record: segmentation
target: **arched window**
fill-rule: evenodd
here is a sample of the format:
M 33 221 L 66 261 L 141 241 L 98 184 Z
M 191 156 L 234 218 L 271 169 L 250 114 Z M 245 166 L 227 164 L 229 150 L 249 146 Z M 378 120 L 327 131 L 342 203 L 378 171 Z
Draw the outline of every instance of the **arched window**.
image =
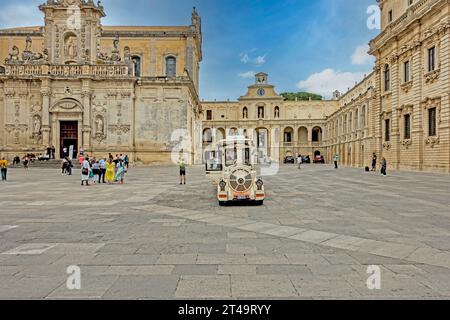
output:
M 166 76 L 169 77 L 176 77 L 176 58 L 171 56 L 166 58 Z
M 238 129 L 236 128 L 231 128 L 229 131 L 229 136 L 238 136 Z
M 355 112 L 354 119 L 355 125 L 355 129 L 358 130 L 360 126 L 359 121 L 359 111 L 358 108 Z
M 243 108 L 242 117 L 244 119 L 248 119 L 248 108 L 246 107 Z
M 385 65 L 384 72 L 384 90 L 386 91 L 390 91 L 390 69 L 389 65 Z
M 5 74 L 5 68 L 1 66 L 0 67 L 0 74 Z
M 259 106 L 258 109 L 258 119 L 264 119 L 265 115 L 265 113 L 264 106 Z
M 280 116 L 280 110 L 278 106 L 276 106 L 274 110 L 274 118 L 279 118 Z
M 141 77 L 141 68 L 142 70 L 141 63 L 141 57 L 139 56 L 132 56 L 132 59 L 134 67 L 134 75 L 137 77 Z
M 284 130 L 284 141 L 285 143 L 289 143 L 293 142 L 293 129 L 290 127 L 289 127 Z
M 212 130 L 208 128 L 206 128 L 205 130 L 204 128 L 203 135 L 203 142 L 206 143 L 211 143 L 212 141 Z
M 312 133 L 312 142 L 321 142 L 322 140 L 322 129 L 319 127 L 314 127 Z

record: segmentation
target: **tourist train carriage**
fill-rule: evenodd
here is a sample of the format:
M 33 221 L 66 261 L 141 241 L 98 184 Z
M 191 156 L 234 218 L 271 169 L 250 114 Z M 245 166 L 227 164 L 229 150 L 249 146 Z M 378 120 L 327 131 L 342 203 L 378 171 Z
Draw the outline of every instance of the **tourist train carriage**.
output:
M 231 202 L 251 202 L 260 205 L 264 204 L 265 194 L 263 179 L 257 177 L 257 173 L 254 166 L 254 162 L 256 149 L 253 144 L 252 140 L 239 136 L 233 136 L 219 142 L 216 149 L 206 152 L 206 172 L 217 186 L 217 198 L 221 206 Z

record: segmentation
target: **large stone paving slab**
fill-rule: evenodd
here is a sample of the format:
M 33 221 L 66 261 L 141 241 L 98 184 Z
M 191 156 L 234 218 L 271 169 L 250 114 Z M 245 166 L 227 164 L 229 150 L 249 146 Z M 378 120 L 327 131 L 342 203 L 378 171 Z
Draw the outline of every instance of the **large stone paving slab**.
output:
M 305 165 L 300 172 L 293 166 L 282 166 L 276 175 L 264 177 L 268 196 L 263 207 L 247 206 L 218 207 L 213 187 L 200 166 L 190 168 L 187 186 L 177 184 L 177 169 L 173 167 L 131 168 L 124 186 L 94 185 L 82 188 L 79 183 L 79 171 L 69 178 L 52 169 L 10 170 L 8 183 L 1 184 L 0 196 L 0 298 L 11 299 L 166 299 L 251 298 L 322 299 L 359 298 L 368 299 L 391 298 L 450 298 L 450 181 L 448 175 L 396 172 L 385 178 L 373 173 L 367 174 L 358 169 L 335 170 L 328 166 Z M 382 290 L 368 290 L 366 283 L 368 277 L 367 268 L 372 265 L 380 266 Z M 68 290 L 66 269 L 70 266 L 80 266 L 82 290 Z

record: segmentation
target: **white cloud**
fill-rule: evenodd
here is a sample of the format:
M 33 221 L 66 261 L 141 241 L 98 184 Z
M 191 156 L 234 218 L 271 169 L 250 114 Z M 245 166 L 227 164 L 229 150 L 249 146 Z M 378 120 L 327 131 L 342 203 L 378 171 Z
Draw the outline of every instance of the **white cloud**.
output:
M 343 93 L 347 92 L 348 88 L 354 87 L 355 83 L 361 81 L 364 77 L 364 73 L 355 72 L 355 73 L 350 72 L 346 72 L 336 71 L 332 69 L 326 69 L 322 71 L 311 75 L 305 80 L 301 81 L 296 85 L 300 89 L 309 92 L 319 94 L 325 97 L 330 97 L 333 91 L 338 90 Z
M 260 66 L 266 63 L 266 55 L 262 55 L 264 56 L 259 56 L 254 59 L 254 63 L 256 66 Z
M 238 76 L 241 78 L 247 79 L 252 78 L 255 76 L 256 72 L 252 71 L 248 71 L 248 72 L 239 73 Z
M 245 64 L 249 62 L 250 59 L 249 58 L 248 54 L 241 53 L 240 55 L 241 59 L 240 61 Z
M 356 65 L 361 65 L 368 64 L 373 62 L 373 57 L 368 54 L 369 49 L 370 49 L 369 45 L 365 44 L 366 45 L 361 45 L 356 47 L 354 52 L 352 55 L 351 60 L 352 58 L 352 63 Z
M 267 54 L 261 55 L 255 57 L 251 57 L 249 53 L 241 53 L 240 56 L 240 61 L 245 64 L 250 63 L 256 66 L 261 66 L 266 63 L 266 58 Z M 255 51 L 255 49 L 253 49 L 249 52 L 251 52 Z
M 3 7 L 0 11 L 0 28 L 8 28 L 24 26 L 30 26 L 43 25 L 44 21 L 43 14 L 38 10 L 37 5 L 29 4 L 26 5 L 22 4 L 13 4 Z

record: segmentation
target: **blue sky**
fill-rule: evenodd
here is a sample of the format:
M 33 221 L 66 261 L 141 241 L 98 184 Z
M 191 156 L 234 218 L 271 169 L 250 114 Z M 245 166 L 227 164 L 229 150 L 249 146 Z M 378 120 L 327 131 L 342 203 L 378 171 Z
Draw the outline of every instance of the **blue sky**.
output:
M 287 91 L 310 91 L 329 96 L 334 89 L 345 91 L 372 69 L 374 60 L 364 53 L 368 50 L 367 43 L 378 34 L 380 30 L 369 30 L 366 23 L 368 18 L 367 7 L 376 4 L 376 0 L 178 0 L 102 0 L 107 16 L 103 21 L 103 25 L 189 25 L 192 7 L 196 6 L 203 22 L 203 61 L 201 65 L 200 92 L 201 98 L 207 100 L 234 100 L 245 93 L 246 86 L 253 83 L 253 73 L 263 71 L 269 73 L 269 81 L 276 86 L 278 92 Z M 43 16 L 36 7 L 45 0 L 22 0 L 14 2 L 7 0 L 0 0 L 0 28 L 43 24 Z

